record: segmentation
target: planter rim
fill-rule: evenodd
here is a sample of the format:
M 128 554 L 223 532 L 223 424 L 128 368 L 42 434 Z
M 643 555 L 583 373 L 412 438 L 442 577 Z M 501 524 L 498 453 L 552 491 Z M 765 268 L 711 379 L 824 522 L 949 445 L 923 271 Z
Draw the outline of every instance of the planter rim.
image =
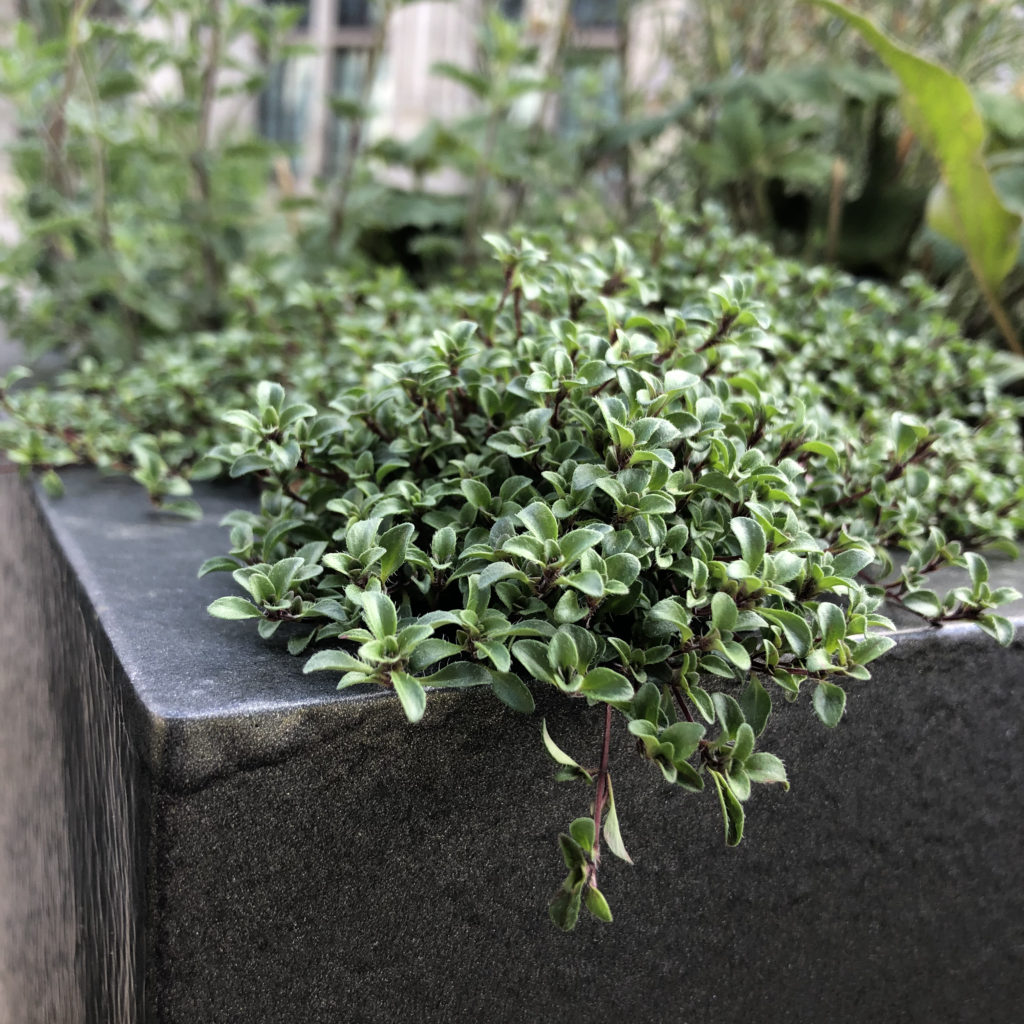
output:
M 205 610 L 210 601 L 232 591 L 233 582 L 224 572 L 197 578 L 197 568 L 205 558 L 224 553 L 227 546 L 221 516 L 239 507 L 256 507 L 251 493 L 230 485 L 202 484 L 194 488 L 205 517 L 191 521 L 154 513 L 142 488 L 129 478 L 76 468 L 61 472 L 66 494 L 50 500 L 36 483 L 32 491 L 42 520 L 72 570 L 86 614 L 93 614 L 107 643 L 122 690 L 134 743 L 155 776 L 178 788 L 193 788 L 228 774 L 287 758 L 358 722 L 372 708 L 397 713 L 397 699 L 381 690 L 358 687 L 337 692 L 331 673 L 302 674 L 303 658 L 289 655 L 282 645 L 260 641 L 250 623 L 214 619 Z M 904 613 L 893 636 L 898 646 L 886 659 L 913 659 L 921 649 L 995 643 L 974 624 L 912 625 L 914 616 Z M 1024 591 L 1024 562 L 997 563 L 992 574 Z M 1007 615 L 1019 630 L 1024 626 L 1024 602 L 1017 602 Z M 434 692 L 431 703 L 458 701 L 459 691 Z

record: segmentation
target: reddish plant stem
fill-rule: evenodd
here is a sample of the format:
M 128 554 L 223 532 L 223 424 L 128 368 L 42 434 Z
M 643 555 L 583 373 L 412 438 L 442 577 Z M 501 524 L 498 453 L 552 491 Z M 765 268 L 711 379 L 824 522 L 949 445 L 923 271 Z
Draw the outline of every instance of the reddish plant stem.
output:
M 937 438 L 933 438 L 920 444 L 912 457 L 905 462 L 896 462 L 885 475 L 885 481 L 889 483 L 901 478 L 909 467 L 922 461 L 930 451 Z M 858 501 L 872 492 L 872 487 L 868 486 L 850 495 L 845 496 L 825 506 L 826 510 L 843 507 Z
M 686 703 L 680 687 L 678 683 L 672 683 L 672 690 L 679 708 L 685 719 L 689 722 L 694 722 L 695 720 Z
M 600 842 L 602 813 L 606 797 L 610 740 L 612 720 L 612 708 L 610 704 L 606 704 L 603 742 L 601 762 L 598 774 L 594 816 L 595 830 L 595 840 L 590 877 L 590 885 L 596 889 L 597 872 L 600 861 Z

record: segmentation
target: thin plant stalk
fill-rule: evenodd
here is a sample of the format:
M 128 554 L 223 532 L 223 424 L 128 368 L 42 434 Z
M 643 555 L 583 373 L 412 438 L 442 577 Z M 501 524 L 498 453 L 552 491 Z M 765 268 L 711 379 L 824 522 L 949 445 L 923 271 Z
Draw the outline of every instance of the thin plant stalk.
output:
M 349 119 L 349 133 L 344 159 L 331 208 L 328 241 L 330 250 L 335 250 L 344 233 L 349 198 L 368 116 L 368 110 L 379 65 L 386 44 L 387 32 L 393 10 L 393 4 L 385 1 L 380 8 L 380 15 L 372 44 L 367 53 L 367 64 L 365 74 L 360 86 L 357 115 Z

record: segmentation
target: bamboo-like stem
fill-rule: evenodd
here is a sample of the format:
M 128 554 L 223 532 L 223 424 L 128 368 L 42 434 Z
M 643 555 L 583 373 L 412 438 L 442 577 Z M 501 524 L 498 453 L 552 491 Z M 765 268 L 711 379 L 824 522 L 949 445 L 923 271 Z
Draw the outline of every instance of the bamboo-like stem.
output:
M 618 38 L 617 55 L 619 70 L 618 93 L 620 121 L 626 122 L 629 116 L 630 101 L 629 78 L 630 12 L 631 0 L 618 0 L 617 20 L 618 24 Z M 630 144 L 625 142 L 621 152 L 622 190 L 624 223 L 629 224 L 633 215 L 632 161 Z
M 847 172 L 846 162 L 840 157 L 836 157 L 832 167 L 826 242 L 824 256 L 825 262 L 834 263 L 837 255 L 843 215 L 843 205 Z
M 394 6 L 388 1 L 381 6 L 380 16 L 372 44 L 368 51 L 366 71 L 360 86 L 358 116 L 349 119 L 350 130 L 347 142 L 346 153 L 331 209 L 328 241 L 329 247 L 333 252 L 343 236 L 346 220 L 348 203 L 367 119 L 367 109 L 370 102 L 379 64 L 387 41 L 387 32 Z
M 212 208 L 212 189 L 209 166 L 213 108 L 216 97 L 217 80 L 222 58 L 222 0 L 210 0 L 209 12 L 212 23 L 208 45 L 206 62 L 201 77 L 200 110 L 196 136 L 196 145 L 190 160 L 194 178 L 207 220 Z M 201 252 L 208 287 L 211 293 L 210 310 L 216 308 L 223 279 L 223 272 L 219 258 L 210 240 L 207 236 L 201 243 Z
M 74 0 L 66 34 L 67 46 L 67 58 L 62 89 L 50 117 L 43 130 L 50 158 L 48 170 L 51 183 L 57 192 L 65 198 L 69 198 L 71 189 L 70 173 L 67 167 L 65 149 L 67 130 L 67 106 L 75 89 L 78 67 L 79 28 L 81 20 L 87 13 L 92 0 Z

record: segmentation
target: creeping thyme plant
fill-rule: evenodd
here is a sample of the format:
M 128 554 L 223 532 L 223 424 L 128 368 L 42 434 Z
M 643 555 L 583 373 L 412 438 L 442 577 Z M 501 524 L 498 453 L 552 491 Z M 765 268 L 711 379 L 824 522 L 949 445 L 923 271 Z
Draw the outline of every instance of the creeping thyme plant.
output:
M 235 312 L 225 328 L 151 346 L 122 373 L 86 360 L 52 388 L 4 386 L 0 439 L 14 461 L 48 470 L 74 462 L 132 471 L 161 506 L 189 513 L 189 480 L 223 475 L 257 482 L 260 507 L 228 515 L 231 551 L 206 563 L 200 572 L 232 572 L 236 589 L 209 607 L 220 618 L 256 620 L 261 638 L 280 634 L 308 672 L 332 672 L 340 685 L 393 689 L 411 723 L 427 714 L 430 687 L 486 687 L 517 712 L 532 712 L 535 687 L 552 687 L 604 719 L 600 750 L 567 752 L 542 723 L 538 732 L 562 779 L 580 784 L 580 815 L 559 839 L 568 874 L 549 907 L 555 925 L 572 929 L 584 904 L 597 919 L 612 918 L 598 881 L 602 847 L 628 861 L 615 806 L 608 735 L 620 722 L 668 784 L 718 799 L 730 846 L 744 835 L 744 806 L 754 785 L 788 785 L 783 762 L 763 747 L 774 702 L 805 700 L 828 728 L 841 721 L 848 687 L 870 679 L 869 665 L 890 648 L 887 599 L 933 621 L 968 618 L 1006 645 L 1014 628 L 994 610 L 1019 595 L 989 586 L 981 548 L 1011 549 L 1024 521 L 1019 405 L 1002 387 L 1021 374 L 1013 358 L 960 337 L 935 294 L 918 281 L 896 290 L 775 258 L 760 242 L 732 233 L 713 209 L 695 217 L 661 208 L 655 228 L 604 244 L 558 237 L 488 238 L 496 263 L 458 288 L 411 289 L 395 274 L 297 283 L 278 271 L 236 273 L 229 285 Z M 943 597 L 929 586 L 930 573 L 949 564 L 965 568 L 965 584 Z

